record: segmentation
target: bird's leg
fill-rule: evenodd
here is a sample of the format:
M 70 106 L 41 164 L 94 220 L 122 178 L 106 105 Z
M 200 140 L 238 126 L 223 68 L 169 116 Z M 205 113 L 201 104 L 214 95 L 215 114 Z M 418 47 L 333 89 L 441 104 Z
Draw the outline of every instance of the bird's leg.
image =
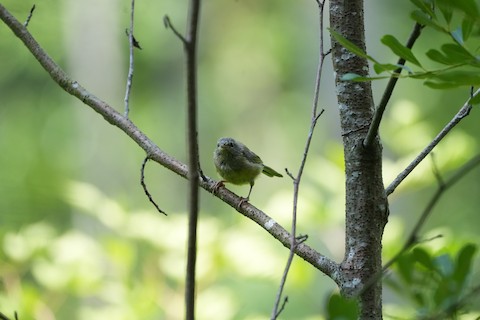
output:
M 239 209 L 242 205 L 244 203 L 249 201 L 249 198 L 254 184 L 253 180 L 250 184 L 250 189 L 248 194 L 246 198 L 242 198 L 237 207 Z
M 212 190 L 214 195 L 217 192 L 220 187 L 224 187 L 224 182 L 226 182 L 225 180 L 221 180 L 217 182 L 216 182 L 213 187 Z

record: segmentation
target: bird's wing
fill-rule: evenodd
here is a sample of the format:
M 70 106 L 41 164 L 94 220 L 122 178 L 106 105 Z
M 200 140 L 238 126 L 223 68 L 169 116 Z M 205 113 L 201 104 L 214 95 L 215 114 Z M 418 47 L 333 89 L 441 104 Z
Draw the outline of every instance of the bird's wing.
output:
M 263 163 L 260 157 L 253 152 L 245 146 L 244 147 L 242 151 L 243 155 L 250 161 L 257 164 L 261 164 Z

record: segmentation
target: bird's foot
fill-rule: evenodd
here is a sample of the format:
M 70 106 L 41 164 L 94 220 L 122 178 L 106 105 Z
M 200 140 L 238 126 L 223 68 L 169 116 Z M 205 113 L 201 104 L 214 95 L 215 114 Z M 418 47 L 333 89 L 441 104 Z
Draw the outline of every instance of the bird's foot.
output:
M 211 193 L 215 194 L 216 194 L 216 193 L 220 187 L 224 187 L 224 183 L 225 181 L 223 180 L 219 180 L 221 181 L 216 182 L 213 187 L 212 190 L 213 192 Z
M 239 210 L 241 206 L 245 203 L 248 203 L 249 199 L 248 197 L 246 198 L 241 197 L 241 199 L 237 207 L 238 211 Z
M 307 234 L 303 235 L 299 234 L 301 235 L 299 235 L 295 238 L 298 245 L 299 244 L 300 244 L 304 242 L 308 239 L 308 235 Z

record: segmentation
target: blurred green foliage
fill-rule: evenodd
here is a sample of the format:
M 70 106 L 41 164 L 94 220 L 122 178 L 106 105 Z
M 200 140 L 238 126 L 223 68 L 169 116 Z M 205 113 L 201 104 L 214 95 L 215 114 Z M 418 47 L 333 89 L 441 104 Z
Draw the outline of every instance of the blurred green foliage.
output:
M 398 73 L 397 68 L 406 72 L 398 77 L 408 77 L 424 80 L 424 84 L 432 88 L 441 89 L 446 89 L 464 86 L 470 87 L 480 85 L 480 78 L 477 73 L 480 66 L 477 43 L 480 35 L 480 7 L 472 0 L 410 0 L 417 7 L 410 16 L 421 26 L 418 31 L 418 35 L 424 27 L 431 29 L 446 38 L 447 42 L 442 44 L 439 50 L 434 47 L 426 52 L 429 64 L 436 63 L 435 69 L 426 68 L 420 58 L 413 53 L 410 47 L 402 44 L 395 36 L 387 34 L 381 38 L 381 42 L 390 49 L 393 53 L 404 61 L 415 66 L 414 70 L 409 66 L 404 64 L 390 63 L 383 63 L 377 60 L 334 30 L 330 30 L 332 36 L 346 48 L 354 54 L 372 62 L 375 74 L 387 73 L 387 75 L 366 77 L 353 73 L 343 74 L 342 79 L 346 81 L 368 81 L 388 78 Z M 475 105 L 480 103 L 480 95 L 472 98 L 470 102 Z
M 10 316 L 17 310 L 21 319 L 183 319 L 183 273 L 185 268 L 186 206 L 185 181 L 149 161 L 145 179 L 154 197 L 169 217 L 160 216 L 150 205 L 139 185 L 139 168 L 145 154 L 124 135 L 86 107 L 60 90 L 4 24 L 0 24 L 0 191 L 0 311 Z M 315 1 L 243 1 L 205 1 L 201 23 L 199 67 L 199 135 L 203 172 L 216 178 L 211 155 L 220 136 L 233 136 L 246 144 L 274 168 L 287 168 L 294 173 L 298 167 L 308 127 L 318 51 L 318 16 Z M 202 190 L 199 232 L 198 291 L 198 319 L 262 319 L 269 315 L 287 255 L 287 250 L 257 226 Z M 70 1 L 46 0 L 39 3 L 28 28 L 43 47 L 73 78 L 122 112 L 128 61 L 128 45 L 124 30 L 129 24 L 129 1 Z M 163 27 L 162 18 L 166 13 L 179 31 L 185 26 L 186 2 L 145 0 L 136 3 L 135 36 L 144 49 L 136 52 L 134 84 L 131 100 L 131 119 L 165 151 L 185 161 L 183 47 L 171 32 Z M 326 110 L 318 124 L 300 193 L 298 232 L 309 235 L 308 244 L 340 262 L 343 255 L 344 191 L 343 158 L 331 66 L 326 66 L 319 105 Z M 384 177 L 387 185 L 437 133 L 469 97 L 468 90 L 433 91 L 412 80 L 400 81 L 381 128 L 385 152 Z M 424 229 L 426 234 L 445 236 L 428 244 L 457 252 L 464 241 L 478 243 L 480 172 L 474 171 L 445 195 Z M 384 241 L 385 259 L 394 255 L 436 186 L 430 161 L 425 161 L 390 198 L 391 214 Z M 300 259 L 295 259 L 285 290 L 290 299 L 283 314 L 286 319 L 322 319 L 329 314 L 325 305 L 335 287 L 331 281 Z M 394 0 L 366 3 L 368 52 L 393 63 L 398 59 L 378 40 L 386 33 L 401 39 L 408 37 L 412 4 Z M 479 111 L 475 109 L 435 150 L 438 168 L 445 176 L 479 151 L 477 120 Z M 250 199 L 288 229 L 293 190 L 288 177 L 280 180 L 259 179 Z M 421 56 L 440 42 L 441 36 L 427 28 L 412 52 Z M 9 0 L 1 2 L 20 20 L 26 19 L 32 3 Z M 386 289 L 385 302 L 387 311 L 402 303 Z M 385 82 L 373 83 L 377 100 Z M 244 195 L 248 187 L 233 187 L 233 191 Z
M 395 290 L 400 297 L 410 299 L 411 307 L 403 310 L 403 314 L 409 314 L 409 318 L 430 319 L 457 319 L 462 315 L 467 314 L 472 319 L 479 316 L 480 310 L 472 311 L 472 305 L 479 305 L 478 293 L 480 289 L 480 284 L 472 285 L 471 281 L 473 265 L 473 258 L 478 246 L 471 244 L 466 244 L 459 248 L 455 258 L 445 249 L 438 253 L 433 254 L 424 248 L 418 247 L 401 257 L 395 265 L 395 277 L 388 278 L 386 282 Z M 412 312 L 412 308 L 417 311 Z

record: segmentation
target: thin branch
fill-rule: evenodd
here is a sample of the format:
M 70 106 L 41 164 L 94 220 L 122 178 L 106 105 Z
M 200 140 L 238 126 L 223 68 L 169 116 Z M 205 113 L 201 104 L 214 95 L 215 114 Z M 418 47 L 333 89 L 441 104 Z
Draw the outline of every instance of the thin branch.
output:
M 432 213 L 435 206 L 438 202 L 445 192 L 477 166 L 480 165 L 480 153 L 466 163 L 452 176 L 448 180 L 444 181 L 440 177 L 437 190 L 428 203 L 409 235 L 405 243 L 399 252 L 392 257 L 382 268 L 382 270 L 372 277 L 362 288 L 358 294 L 362 293 L 369 287 L 378 281 L 383 276 L 390 266 L 394 263 L 405 253 L 418 243 L 419 243 L 419 234 L 421 229 L 425 224 L 428 218 Z M 438 236 L 433 238 L 434 239 L 438 238 Z
M 186 307 L 186 320 L 195 320 L 195 272 L 197 249 L 197 231 L 199 204 L 199 175 L 200 168 L 197 123 L 197 113 L 198 109 L 197 94 L 197 52 L 198 34 L 200 14 L 200 0 L 190 0 L 187 22 L 186 36 L 183 43 L 186 56 L 186 69 L 187 73 L 186 77 L 187 95 L 187 131 L 189 174 L 189 212 L 188 227 L 186 281 L 185 299 Z M 170 23 L 167 16 L 167 21 L 171 29 L 175 32 Z M 202 172 L 202 178 L 204 177 Z
M 189 171 L 186 165 L 163 151 L 150 139 L 131 121 L 118 112 L 108 104 L 98 98 L 71 78 L 52 60 L 31 35 L 25 27 L 0 4 L 0 18 L 23 43 L 54 81 L 65 91 L 74 96 L 103 117 L 109 123 L 117 127 L 130 137 L 134 142 L 148 154 L 150 159 L 158 163 L 167 169 L 186 179 Z M 249 219 L 256 223 L 286 247 L 290 249 L 291 241 L 290 233 L 265 213 L 249 203 L 238 209 L 238 204 L 244 199 L 225 188 L 220 188 L 214 195 Z M 305 243 L 300 243 L 295 248 L 295 253 L 314 267 L 333 279 L 339 285 L 345 281 L 339 265 L 332 260 L 316 251 Z M 198 182 L 202 188 L 213 194 L 216 181 L 208 177 Z
M 439 169 L 437 165 L 435 157 L 435 153 L 431 152 L 431 156 L 432 168 L 433 173 L 439 185 L 442 186 L 444 185 L 444 182 Z
M 145 178 L 144 174 L 146 163 L 147 163 L 149 159 L 148 155 L 143 161 L 141 167 L 141 177 L 140 182 L 144 191 L 150 202 L 154 205 L 158 212 L 162 213 L 165 215 L 167 215 L 164 211 L 160 209 L 156 202 L 153 199 L 153 198 L 148 190 L 145 182 Z
M 465 103 L 462 107 L 452 119 L 440 132 L 420 153 L 392 182 L 385 190 L 387 196 L 391 194 L 398 186 L 413 170 L 438 144 L 456 125 L 470 113 L 472 106 L 469 102 L 472 98 L 480 94 L 480 89 L 478 89 Z
M 164 23 L 164 25 L 167 29 L 171 29 L 172 31 L 179 39 L 185 45 L 187 44 L 187 40 L 185 38 L 173 25 L 170 20 L 169 16 L 165 15 L 163 19 Z
M 130 28 L 127 33 L 129 40 L 129 67 L 127 79 L 125 96 L 124 101 L 124 116 L 128 119 L 130 106 L 129 105 L 130 96 L 134 71 L 134 49 L 136 41 L 134 41 L 134 14 L 135 0 L 131 0 Z
M 282 298 L 283 291 L 294 256 L 297 245 L 296 231 L 297 217 L 297 212 L 299 189 L 301 180 L 306 163 L 314 130 L 319 118 L 323 114 L 324 110 L 318 111 L 318 103 L 320 91 L 320 86 L 324 62 L 330 51 L 326 52 L 325 53 L 323 32 L 324 2 L 316 0 L 319 8 L 319 16 L 320 42 L 319 59 L 316 76 L 314 92 L 314 97 L 312 105 L 312 110 L 310 127 L 305 145 L 304 152 L 297 176 L 295 179 L 286 169 L 287 174 L 293 179 L 294 192 L 293 197 L 292 221 L 290 239 L 290 251 L 277 293 L 273 309 L 271 315 L 272 320 L 277 319 L 284 307 L 286 300 L 280 308 L 280 302 Z
M 36 7 L 34 3 L 34 5 L 32 7 L 26 20 L 24 23 L 24 27 L 27 28 L 33 15 L 33 13 Z
M 288 302 L 288 297 L 287 295 L 284 299 L 282 304 L 279 309 L 277 315 L 276 313 L 275 318 L 277 318 L 281 313 L 284 309 L 286 305 Z
M 381 100 L 377 108 L 376 109 L 371 123 L 366 137 L 363 143 L 366 148 L 371 145 L 378 133 L 379 128 L 384 112 L 389 101 L 392 95 L 394 89 L 398 80 L 398 75 L 400 75 L 403 69 L 402 66 L 404 66 L 406 61 L 402 57 L 396 62 L 400 67 L 395 70 L 392 75 L 386 87 Z M 417 22 L 414 26 L 412 31 L 407 42 L 406 47 L 411 49 L 416 41 L 420 35 L 423 26 L 418 23 Z

